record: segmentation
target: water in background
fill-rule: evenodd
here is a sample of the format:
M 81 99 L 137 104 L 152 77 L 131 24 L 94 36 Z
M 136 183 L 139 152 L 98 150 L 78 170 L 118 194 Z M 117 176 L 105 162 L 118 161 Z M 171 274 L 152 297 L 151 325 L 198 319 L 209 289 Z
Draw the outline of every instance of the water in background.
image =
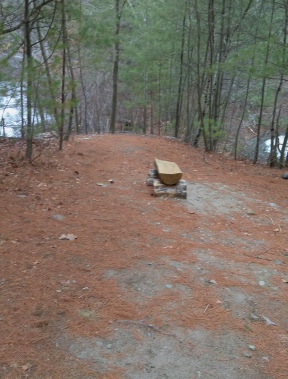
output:
M 279 142 L 279 146 L 277 150 L 277 157 L 280 158 L 282 148 L 284 140 L 285 135 L 280 135 L 278 138 Z M 265 146 L 264 149 L 265 152 L 270 153 L 271 149 L 271 139 L 267 139 L 266 141 L 265 139 L 264 146 Z M 288 146 L 286 145 L 285 151 L 285 155 L 287 155 L 288 151 Z
M 0 94 L 0 136 L 9 137 L 21 137 L 21 119 L 20 96 L 20 88 L 13 89 L 9 86 L 4 89 L 4 84 L 0 88 L 1 92 L 6 94 L 4 95 Z M 25 117 L 25 113 L 23 116 Z
M 12 137 L 17 138 L 21 137 L 21 128 L 22 124 L 21 111 L 21 90 L 20 86 L 13 87 L 7 83 L 0 83 L 0 136 L 5 137 Z M 39 112 L 36 108 L 32 108 L 32 123 L 34 127 L 36 133 L 45 131 L 49 128 L 49 124 L 53 123 L 53 118 L 49 114 L 45 113 L 44 115 L 45 121 L 45 127 L 41 124 L 41 120 Z M 23 127 L 25 131 L 27 123 L 26 98 L 25 93 L 23 96 Z

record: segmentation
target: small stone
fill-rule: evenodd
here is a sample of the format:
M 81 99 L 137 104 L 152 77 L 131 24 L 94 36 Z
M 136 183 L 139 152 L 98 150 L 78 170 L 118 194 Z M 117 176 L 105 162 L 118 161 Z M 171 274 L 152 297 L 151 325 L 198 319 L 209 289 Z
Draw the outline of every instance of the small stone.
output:
M 255 351 L 256 349 L 257 348 L 253 345 L 249 345 L 249 350 Z
M 24 371 L 28 371 L 31 367 L 31 365 L 29 364 L 25 364 L 27 365 L 23 365 L 22 368 Z
M 106 347 L 107 349 L 111 349 L 112 348 L 112 344 L 108 344 Z
M 251 353 L 245 353 L 245 355 L 247 358 L 251 358 L 252 354 L 251 356 Z
M 259 319 L 259 317 L 251 313 L 250 316 L 250 318 L 254 321 L 258 321 Z
M 265 286 L 265 282 L 263 281 L 259 281 L 259 285 L 261 286 Z
M 71 234 L 66 234 L 68 235 L 63 234 L 58 238 L 61 240 L 67 240 L 73 241 L 78 238 L 76 237 L 78 236 Z
M 212 284 L 216 284 L 218 283 L 214 280 L 209 280 L 209 283 Z
M 263 318 L 266 323 L 266 325 L 271 326 L 276 326 L 277 324 L 272 321 L 267 317 L 263 315 L 262 316 Z
M 279 206 L 277 204 L 272 202 L 273 203 L 269 203 L 269 207 L 270 206 L 274 208 L 277 208 Z
M 283 174 L 282 177 L 284 179 L 288 179 L 288 174 L 286 173 L 287 174 Z
M 56 215 L 52 215 L 51 218 L 57 221 L 62 221 L 66 218 L 64 216 L 59 214 L 54 214 Z
M 169 284 L 167 284 L 166 283 L 165 288 L 169 289 L 173 288 L 173 285 Z
M 283 264 L 283 262 L 279 260 L 275 260 L 275 264 L 279 265 Z
M 96 183 L 97 185 L 105 188 L 109 186 L 108 185 L 103 183 Z

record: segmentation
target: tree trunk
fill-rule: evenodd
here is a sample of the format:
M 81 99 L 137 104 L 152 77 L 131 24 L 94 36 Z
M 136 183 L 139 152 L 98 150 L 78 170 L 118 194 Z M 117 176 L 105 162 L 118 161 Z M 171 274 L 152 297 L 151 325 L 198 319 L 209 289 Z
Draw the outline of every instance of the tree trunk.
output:
M 66 97 L 65 93 L 66 79 L 66 44 L 67 40 L 66 35 L 66 27 L 65 6 L 65 0 L 61 0 L 62 24 L 62 41 L 63 45 L 62 56 L 62 73 L 61 94 L 61 116 L 59 128 L 59 150 L 63 149 L 64 130 L 65 118 L 65 103 Z
M 154 114 L 153 109 L 152 100 L 151 98 L 150 114 L 150 132 L 153 136 L 154 132 Z
M 115 0 L 115 17 L 114 48 L 114 52 L 113 75 L 113 84 L 112 99 L 112 103 L 110 123 L 110 131 L 113 135 L 115 133 L 116 117 L 117 111 L 118 89 L 118 75 L 119 69 L 120 47 L 120 25 L 121 17 L 120 4 L 120 0 Z
M 240 131 L 242 126 L 245 115 L 248 98 L 250 87 L 251 79 L 251 75 L 249 74 L 245 97 L 243 104 L 241 117 L 238 125 L 235 138 L 234 151 L 234 157 L 235 161 L 237 159 L 238 147 L 238 143 Z M 254 57 L 253 55 L 253 57 L 251 66 L 253 67 Z
M 53 113 L 57 128 L 59 128 L 60 122 L 59 113 L 58 111 L 56 97 L 54 88 L 53 81 L 48 62 L 48 58 L 46 53 L 46 49 L 44 47 L 43 43 L 43 39 L 41 31 L 41 28 L 38 21 L 36 24 L 38 38 L 41 51 L 41 54 L 43 58 L 46 76 L 47 78 L 48 87 L 52 104 L 53 104 L 52 109 L 53 107 Z
M 146 134 L 147 132 L 147 118 L 148 120 L 147 113 L 147 80 L 148 82 L 147 73 L 145 69 L 144 78 L 144 101 L 143 118 L 143 133 Z
M 25 103 L 24 99 L 25 91 L 25 74 L 26 58 L 24 54 L 21 63 L 21 72 L 20 89 L 20 93 L 21 113 L 21 138 L 24 139 L 26 134 L 25 125 L 24 112 L 25 114 Z
M 25 43 L 26 66 L 27 70 L 26 97 L 27 122 L 26 133 L 26 157 L 30 161 L 32 160 L 33 146 L 33 136 L 32 113 L 32 99 L 33 79 L 33 75 L 32 71 L 33 69 L 32 54 L 30 21 L 30 4 L 29 0 L 25 0 L 25 6 L 24 10 L 25 20 L 24 26 L 25 32 Z
M 258 160 L 259 154 L 259 147 L 260 141 L 261 127 L 263 114 L 264 106 L 264 102 L 266 86 L 266 76 L 264 76 L 262 81 L 261 96 L 261 100 L 259 114 L 258 119 L 256 144 L 254 157 L 253 164 L 256 164 Z M 272 33 L 272 27 L 273 23 L 274 11 L 275 0 L 273 0 L 270 21 L 270 26 L 268 34 L 268 39 L 265 56 L 265 66 L 267 66 L 270 50 L 270 45 L 271 41 L 270 41 Z
M 180 123 L 181 117 L 182 102 L 183 96 L 183 71 L 184 65 L 183 67 L 184 59 L 185 35 L 186 21 L 187 2 L 186 0 L 183 19 L 182 26 L 181 48 L 180 55 L 180 65 L 179 80 L 178 89 L 177 100 L 176 111 L 175 128 L 175 132 L 174 137 L 179 138 Z
M 76 90 L 77 86 L 74 74 L 73 66 L 72 64 L 70 48 L 68 42 L 67 44 L 67 52 L 68 68 L 70 73 L 71 81 L 71 102 L 69 116 L 69 121 L 67 130 L 65 134 L 64 139 L 66 141 L 68 141 L 72 131 L 73 119 L 74 114 L 75 116 L 75 127 L 77 132 L 79 129 L 79 118 L 77 106 L 77 97 Z
M 159 76 L 158 83 L 159 81 L 158 94 L 158 135 L 161 135 L 161 114 L 162 110 L 161 103 L 162 99 L 161 92 L 162 91 L 161 84 L 161 80 L 162 74 L 161 70 L 162 66 L 160 61 L 159 66 Z
M 276 121 L 276 131 L 275 128 L 275 124 L 278 98 L 282 88 L 284 77 L 283 70 L 281 70 L 280 80 L 275 94 L 273 112 L 271 124 L 271 137 L 270 154 L 268 162 L 270 164 L 270 168 L 276 166 L 278 161 L 277 153 L 278 143 L 277 144 L 278 136 L 279 122 Z M 283 27 L 283 40 L 282 61 L 283 67 L 285 66 L 286 62 L 287 37 L 288 17 L 288 4 L 287 1 L 284 5 L 285 13 L 285 19 Z M 280 154 L 280 166 L 284 166 L 284 154 L 285 154 L 287 139 L 285 145 L 283 142 L 282 148 Z M 280 110 L 278 114 L 278 120 L 280 116 Z

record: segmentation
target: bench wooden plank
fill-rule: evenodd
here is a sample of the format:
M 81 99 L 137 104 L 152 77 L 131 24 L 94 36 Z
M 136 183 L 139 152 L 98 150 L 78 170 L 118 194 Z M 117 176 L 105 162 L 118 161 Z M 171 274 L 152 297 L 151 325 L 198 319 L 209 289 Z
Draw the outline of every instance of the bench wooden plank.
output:
M 167 185 L 172 185 L 177 184 L 182 177 L 182 172 L 178 165 L 174 162 L 160 160 L 156 158 L 154 162 L 157 169 L 159 177 L 162 182 Z

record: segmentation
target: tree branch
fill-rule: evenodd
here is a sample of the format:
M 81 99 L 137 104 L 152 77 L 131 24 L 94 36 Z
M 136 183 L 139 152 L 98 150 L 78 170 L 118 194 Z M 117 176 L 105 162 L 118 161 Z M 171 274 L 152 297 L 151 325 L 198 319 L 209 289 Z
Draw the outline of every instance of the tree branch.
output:
M 21 28 L 27 20 L 25 19 L 23 19 L 23 20 L 13 27 L 1 30 L 0 31 L 0 35 L 8 34 Z M 43 3 L 34 8 L 29 16 L 29 19 L 34 14 L 39 12 L 45 5 L 47 5 L 52 2 L 58 0 L 44 0 Z

